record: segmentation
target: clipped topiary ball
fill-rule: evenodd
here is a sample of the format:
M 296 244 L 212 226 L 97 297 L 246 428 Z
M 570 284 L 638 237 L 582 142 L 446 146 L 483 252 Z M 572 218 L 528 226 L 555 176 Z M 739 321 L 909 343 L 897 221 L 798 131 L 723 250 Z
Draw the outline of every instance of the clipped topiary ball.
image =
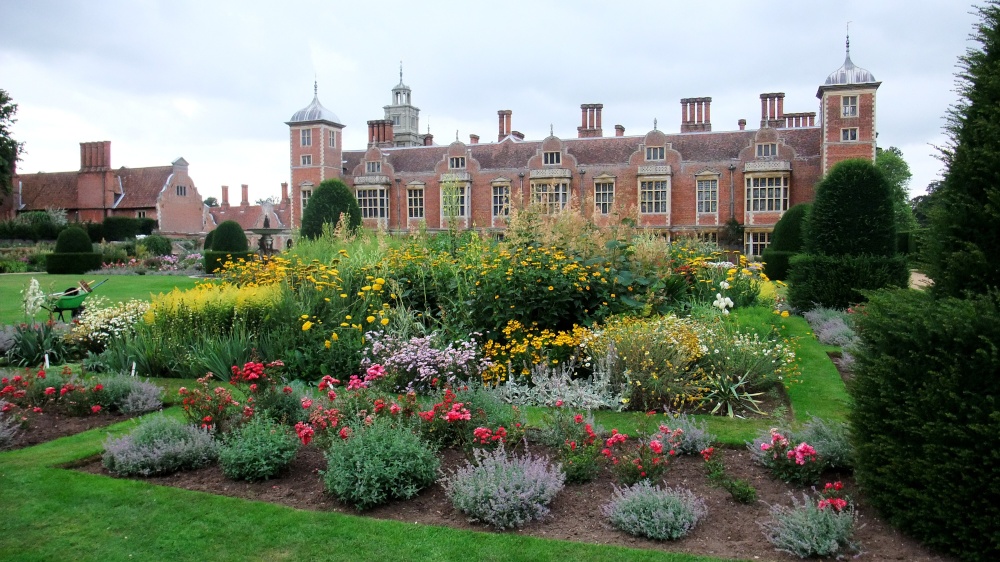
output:
M 203 249 L 207 250 L 211 250 L 213 241 L 214 240 L 215 230 L 213 230 L 207 233 L 204 243 Z
M 87 232 L 76 226 L 72 226 L 62 231 L 57 238 L 55 249 L 55 253 L 93 253 L 93 245 Z
M 221 252 L 244 252 L 248 251 L 249 245 L 248 240 L 241 226 L 236 221 L 228 220 L 222 223 L 213 231 L 214 235 L 212 239 L 211 250 Z

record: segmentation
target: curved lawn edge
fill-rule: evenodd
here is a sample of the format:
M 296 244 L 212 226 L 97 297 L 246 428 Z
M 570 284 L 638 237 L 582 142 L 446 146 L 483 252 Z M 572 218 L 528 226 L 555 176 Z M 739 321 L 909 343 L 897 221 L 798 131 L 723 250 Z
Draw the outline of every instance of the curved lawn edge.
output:
M 411 559 L 458 560 L 657 560 L 671 562 L 720 562 L 718 558 L 520 536 L 515 533 L 478 532 L 373 519 L 337 513 L 304 511 L 282 506 L 73 471 L 57 467 L 99 454 L 107 434 L 122 434 L 135 424 L 134 419 L 0 455 L 0 505 L 6 506 L 0 529 L 5 544 L 0 559 L 45 560 L 72 558 L 76 560 L 162 559 L 181 560 L 407 560 Z M 179 415 L 180 408 L 169 408 L 168 415 Z

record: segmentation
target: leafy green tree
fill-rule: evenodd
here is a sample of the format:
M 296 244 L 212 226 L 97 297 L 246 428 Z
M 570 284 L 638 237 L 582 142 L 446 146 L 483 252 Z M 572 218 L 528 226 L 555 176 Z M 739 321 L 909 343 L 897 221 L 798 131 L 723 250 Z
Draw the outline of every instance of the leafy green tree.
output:
M 769 278 L 776 280 L 785 280 L 787 276 L 790 258 L 803 250 L 804 244 L 804 233 L 805 223 L 812 206 L 811 203 L 802 203 L 792 207 L 786 211 L 775 225 L 772 233 L 771 242 L 761 255 L 765 265 L 765 272 Z
M 341 215 L 345 215 L 348 221 L 348 227 L 352 232 L 361 226 L 361 211 L 357 201 L 350 188 L 341 179 L 329 179 L 323 181 L 313 192 L 303 212 L 301 230 L 302 236 L 312 239 L 317 238 L 322 235 L 324 224 L 329 224 L 335 228 L 339 222 Z
M 934 281 L 935 290 L 947 295 L 960 296 L 967 292 L 983 293 L 1000 287 L 1000 262 L 995 255 L 1000 245 L 1000 8 L 994 1 L 979 9 L 982 19 L 972 37 L 982 45 L 979 49 L 971 48 L 959 60 L 957 83 L 960 100 L 948 112 L 946 128 L 949 134 L 949 144 L 941 150 L 946 169 L 941 187 L 935 193 L 927 250 L 928 274 Z
M 920 228 L 928 228 L 930 225 L 930 215 L 935 199 L 935 195 L 941 185 L 941 181 L 933 181 L 927 187 L 926 194 L 917 196 L 911 199 L 910 202 L 914 218 Z
M 909 203 L 908 186 L 913 175 L 907 163 L 904 159 L 901 150 L 896 147 L 890 147 L 886 149 L 877 148 L 875 164 L 885 176 L 891 188 L 893 207 L 898 231 L 907 231 L 915 229 L 917 225 Z
M 214 207 L 218 206 L 218 202 L 217 198 L 213 197 L 209 197 L 203 200 L 204 205 L 210 207 Z
M 16 121 L 15 117 L 17 109 L 17 104 L 13 103 L 8 93 L 0 88 L 0 202 L 12 193 L 12 180 L 16 164 L 23 152 L 23 144 L 16 141 L 12 138 L 10 128 Z

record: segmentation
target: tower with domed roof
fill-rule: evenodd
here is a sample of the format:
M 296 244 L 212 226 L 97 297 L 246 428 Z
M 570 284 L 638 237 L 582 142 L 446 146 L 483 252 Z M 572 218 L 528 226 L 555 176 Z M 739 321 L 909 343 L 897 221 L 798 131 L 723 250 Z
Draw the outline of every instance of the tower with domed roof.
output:
M 314 98 L 308 106 L 294 113 L 290 120 L 286 123 L 290 129 L 290 162 L 292 190 L 290 196 L 291 209 L 290 220 L 293 228 L 300 224 L 302 212 L 314 188 L 326 179 L 342 177 L 342 131 L 344 127 L 337 115 L 323 106 L 318 99 L 318 84 L 314 82 Z
M 862 158 L 874 161 L 876 154 L 876 91 L 880 84 L 868 70 L 857 66 L 851 61 L 848 35 L 846 42 L 846 55 L 844 64 L 828 76 L 824 84 L 818 88 L 817 97 L 821 100 L 822 154 L 821 172 L 825 175 L 834 164 L 847 159 Z
M 411 89 L 403 83 L 402 68 L 402 63 L 400 63 L 400 81 L 392 90 L 392 103 L 383 107 L 385 114 L 384 119 L 393 122 L 393 138 L 395 146 L 423 146 L 423 136 L 419 134 L 419 109 L 412 104 Z

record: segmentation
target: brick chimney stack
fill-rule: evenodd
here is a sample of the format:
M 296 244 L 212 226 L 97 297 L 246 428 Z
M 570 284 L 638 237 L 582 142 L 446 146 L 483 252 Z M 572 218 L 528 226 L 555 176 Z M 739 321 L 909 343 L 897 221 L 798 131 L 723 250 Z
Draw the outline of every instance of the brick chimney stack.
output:
M 475 134 L 470 134 L 470 144 L 478 144 L 480 139 L 480 136 Z
M 423 145 L 426 146 L 432 146 L 433 144 L 433 135 L 429 133 L 428 133 L 424 136 Z
M 764 93 L 760 95 L 761 103 L 761 127 L 781 128 L 784 127 L 784 120 L 783 101 L 785 94 L 780 92 L 778 93 Z
M 501 141 L 512 133 L 511 128 L 511 122 L 512 110 L 498 110 L 499 123 L 498 142 Z
M 394 146 L 394 133 L 392 121 L 390 120 L 381 119 L 377 120 L 368 121 L 369 141 L 368 146 L 390 147 Z
M 242 192 L 241 206 L 249 206 L 248 193 L 248 184 L 241 184 Z
M 603 136 L 602 125 L 602 114 L 603 104 L 581 104 L 581 115 L 582 123 L 578 130 L 578 138 L 591 138 Z
M 738 122 L 738 126 L 740 131 L 744 131 L 746 127 L 747 122 L 746 119 L 739 119 Z
M 111 163 L 110 149 L 111 141 L 98 141 L 96 142 L 84 142 L 80 143 L 81 164 L 81 171 L 97 171 L 110 169 Z
M 623 137 L 625 132 L 625 129 L 623 125 L 617 124 L 619 125 L 615 125 L 615 136 L 618 137 Z
M 681 133 L 694 132 L 711 132 L 710 109 L 712 97 L 701 97 L 699 98 L 685 98 L 680 100 L 682 111 L 681 127 L 680 128 Z
M 288 182 L 281 182 L 281 205 L 286 203 L 289 201 Z
M 229 190 L 228 186 L 224 185 L 221 188 L 221 202 L 220 206 L 223 208 L 227 208 L 230 206 L 229 199 Z

